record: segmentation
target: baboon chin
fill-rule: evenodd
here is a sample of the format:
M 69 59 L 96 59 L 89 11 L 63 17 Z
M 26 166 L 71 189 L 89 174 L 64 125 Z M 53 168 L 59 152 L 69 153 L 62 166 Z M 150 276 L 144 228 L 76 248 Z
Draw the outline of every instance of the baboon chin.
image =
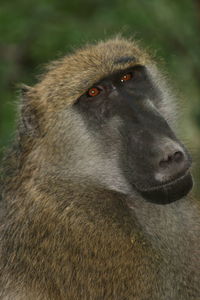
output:
M 3 207 L 3 217 L 0 228 L 0 300 L 77 300 L 195 300 L 200 299 L 200 253 L 199 218 L 200 210 L 198 201 L 190 197 L 185 197 L 192 188 L 193 183 L 190 171 L 192 162 L 190 154 L 174 132 L 176 121 L 176 102 L 165 80 L 153 59 L 133 41 L 118 37 L 107 41 L 87 46 L 51 64 L 39 82 L 33 87 L 23 86 L 22 100 L 20 105 L 21 111 L 16 141 L 6 157 L 4 164 Z
M 151 188 L 148 190 L 139 191 L 143 196 L 145 198 L 150 201 L 154 203 L 163 204 L 167 204 L 180 199 L 187 195 L 188 193 L 191 189 L 193 185 L 193 181 L 190 172 L 186 172 L 183 176 L 171 182 L 164 184 L 160 186 Z

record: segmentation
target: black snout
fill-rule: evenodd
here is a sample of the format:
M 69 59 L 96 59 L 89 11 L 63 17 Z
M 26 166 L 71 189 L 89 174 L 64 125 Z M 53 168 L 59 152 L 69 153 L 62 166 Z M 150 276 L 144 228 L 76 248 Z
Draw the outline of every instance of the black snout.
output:
M 180 145 L 175 142 L 171 140 L 170 140 L 165 143 L 162 146 L 159 153 L 157 162 L 157 169 L 156 174 L 155 176 L 157 181 L 162 183 L 166 183 L 176 179 L 184 175 L 190 166 L 190 163 L 185 153 L 184 149 L 182 149 Z
M 177 200 L 185 196 L 191 189 L 193 184 L 191 175 L 189 171 L 191 164 L 191 159 L 187 152 L 179 143 L 174 141 L 168 138 L 166 142 L 162 144 L 161 148 L 157 151 L 157 159 L 153 162 L 156 162 L 155 169 L 155 179 L 156 183 L 155 185 L 144 190 L 144 189 L 140 190 L 143 196 L 152 202 L 159 204 L 167 204 Z
M 191 189 L 193 185 L 192 177 L 190 173 L 190 169 L 192 160 L 188 152 L 182 144 L 180 143 L 169 129 L 169 134 L 159 139 L 146 130 L 141 131 L 141 135 L 139 135 L 134 146 L 132 147 L 137 155 L 133 156 L 133 151 L 130 155 L 133 162 L 133 169 L 134 171 L 131 177 L 132 179 L 132 184 L 144 198 L 151 202 L 159 204 L 168 204 L 184 197 Z M 142 149 L 141 146 L 142 136 L 143 138 Z M 137 173 L 137 177 L 133 176 Z M 132 141 L 135 142 L 134 138 Z

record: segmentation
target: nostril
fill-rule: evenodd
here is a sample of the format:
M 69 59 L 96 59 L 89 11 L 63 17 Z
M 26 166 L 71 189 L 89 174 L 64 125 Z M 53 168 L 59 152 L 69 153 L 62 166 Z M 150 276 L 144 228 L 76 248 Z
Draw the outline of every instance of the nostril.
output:
M 163 159 L 159 162 L 159 166 L 162 168 L 164 168 L 170 165 L 174 162 L 178 163 L 182 162 L 184 157 L 183 152 L 179 151 L 177 151 L 172 154 L 167 155 L 167 157 Z
M 159 164 L 160 167 L 163 168 L 167 167 L 168 163 L 168 160 L 164 160 L 164 159 L 160 161 Z
M 177 162 L 181 162 L 182 161 L 184 157 L 183 152 L 179 151 L 176 151 L 173 156 L 173 160 Z

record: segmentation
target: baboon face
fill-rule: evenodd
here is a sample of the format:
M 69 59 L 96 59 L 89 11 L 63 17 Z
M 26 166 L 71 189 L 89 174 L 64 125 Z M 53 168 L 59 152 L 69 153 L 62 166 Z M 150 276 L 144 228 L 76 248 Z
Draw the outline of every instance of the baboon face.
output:
M 74 105 L 74 109 L 82 116 L 87 127 L 101 143 L 105 152 L 116 155 L 117 162 L 127 182 L 147 200 L 157 203 L 164 204 L 180 199 L 188 193 L 192 186 L 192 179 L 189 170 L 191 163 L 191 159 L 186 149 L 178 140 L 162 114 L 160 108 L 162 100 L 162 93 L 154 83 L 149 71 L 144 65 L 136 65 L 127 69 L 117 71 L 93 85 L 89 90 L 78 99 Z M 112 150 L 116 148 L 116 152 Z

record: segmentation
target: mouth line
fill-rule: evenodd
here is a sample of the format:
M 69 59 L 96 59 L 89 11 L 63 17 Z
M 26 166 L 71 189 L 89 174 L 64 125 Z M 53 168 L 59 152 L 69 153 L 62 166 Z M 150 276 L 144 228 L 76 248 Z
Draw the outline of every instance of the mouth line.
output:
M 190 168 L 188 168 L 185 173 L 181 176 L 173 180 L 171 180 L 163 184 L 160 184 L 156 186 L 151 187 L 147 189 L 138 189 L 137 187 L 138 191 L 143 192 L 149 192 L 158 190 L 170 187 L 174 185 L 175 185 L 181 181 L 186 177 L 188 176 L 190 172 Z
M 137 190 L 143 197 L 145 199 L 149 202 L 151 202 L 155 204 L 169 204 L 182 198 L 186 196 L 192 188 L 193 184 L 192 176 L 189 170 L 189 168 L 183 175 L 176 179 L 170 182 L 168 182 L 164 184 L 155 186 L 151 188 L 147 189 L 139 190 L 138 188 Z

